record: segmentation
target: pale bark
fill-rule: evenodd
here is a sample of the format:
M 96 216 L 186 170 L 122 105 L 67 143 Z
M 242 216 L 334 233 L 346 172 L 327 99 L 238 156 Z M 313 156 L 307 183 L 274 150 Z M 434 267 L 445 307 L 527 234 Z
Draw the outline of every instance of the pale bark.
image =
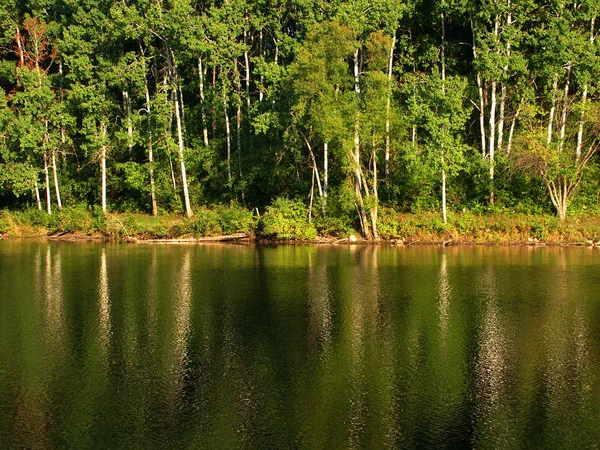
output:
M 496 147 L 500 152 L 502 149 L 504 133 L 505 113 L 505 106 L 507 94 L 506 84 L 503 82 L 501 86 L 501 90 L 499 112 L 498 124 L 497 143 Z
M 37 180 L 34 180 L 34 191 L 35 193 L 37 206 L 40 211 L 42 210 L 42 207 L 40 195 L 39 188 Z
M 107 185 L 106 162 L 107 153 L 106 140 L 106 135 L 107 133 L 106 124 L 102 123 L 100 126 L 101 130 L 101 138 L 102 140 L 101 149 L 101 207 L 103 212 L 106 213 L 107 211 Z
M 43 153 L 44 171 L 46 187 L 45 186 L 46 194 L 47 212 L 50 216 L 52 214 L 51 201 L 51 190 L 50 183 L 49 170 L 47 160 L 47 153 L 45 150 Z
M 148 135 L 148 155 L 149 169 L 150 187 L 151 197 L 152 215 L 157 216 L 158 212 L 157 207 L 154 177 L 153 154 L 153 137 L 151 127 L 150 125 L 151 121 L 151 102 L 149 90 L 146 76 L 144 74 L 144 83 L 146 103 L 146 112 L 147 110 L 149 128 Z
M 489 122 L 489 152 L 490 166 L 489 170 L 490 186 L 490 204 L 493 205 L 494 203 L 494 188 L 493 184 L 494 182 L 495 148 L 495 123 L 496 101 L 496 95 L 497 83 L 494 81 L 492 82 L 491 97 L 490 115 Z
M 264 57 L 265 55 L 263 45 L 263 33 L 262 29 L 259 33 L 259 50 L 261 57 L 261 58 L 264 62 Z M 264 85 L 264 76 L 265 75 L 261 74 L 260 77 L 259 102 L 262 102 L 264 97 L 264 91 L 263 93 Z
M 445 50 L 445 13 L 441 13 L 441 18 L 442 40 L 441 47 L 441 71 L 442 87 L 442 91 L 445 95 L 445 84 L 444 82 L 446 78 L 446 73 Z
M 17 25 L 16 30 L 16 40 L 19 56 L 20 67 L 22 67 L 25 65 L 24 56 L 23 44 L 21 35 L 20 30 L 20 29 Z
M 251 108 L 250 87 L 251 75 L 250 68 L 249 55 L 247 50 L 244 51 L 245 71 L 245 86 L 246 94 L 247 112 L 249 119 L 251 116 Z M 244 42 L 246 42 L 246 38 L 247 34 L 244 30 Z
M 178 155 L 180 166 L 183 189 L 184 199 L 186 214 L 189 217 L 193 216 L 189 195 L 184 155 L 183 122 L 183 99 L 178 98 L 182 91 L 177 89 L 177 68 L 173 53 L 169 48 L 170 56 L 169 61 L 170 65 L 171 79 L 174 84 L 172 87 L 175 115 L 177 128 L 178 148 Z
M 62 204 L 59 186 L 59 185 L 56 160 L 55 151 L 53 151 L 52 154 L 52 164 L 54 180 L 55 189 L 57 201 L 57 205 L 60 211 L 61 208 L 62 210 Z
M 386 105 L 385 139 L 385 177 L 387 181 L 389 178 L 389 173 L 390 169 L 389 165 L 390 157 L 390 118 L 391 108 L 392 86 L 393 55 L 394 53 L 396 39 L 394 34 L 392 39 L 392 43 L 389 51 L 387 72 L 388 86 Z
M 581 157 L 581 153 L 583 141 L 583 133 L 585 113 L 585 106 L 588 93 L 588 85 L 586 82 L 582 96 L 581 110 L 578 131 L 577 137 L 576 152 L 576 158 L 578 162 Z M 595 38 L 594 30 L 596 17 L 592 17 L 590 23 L 590 42 L 594 44 Z
M 241 137 L 242 129 L 241 131 L 242 119 L 242 112 L 241 105 L 238 105 L 236 116 L 236 133 L 237 131 L 236 138 L 237 142 L 238 166 L 238 173 L 241 178 L 242 175 L 242 152 Z
M 585 84 L 583 94 L 582 93 L 581 111 L 580 116 L 577 136 L 576 151 L 576 159 L 579 160 L 581 156 L 581 152 L 583 140 L 584 123 L 585 113 L 585 105 L 587 97 L 588 91 L 588 86 L 589 85 Z
M 360 114 L 358 111 L 355 118 L 354 137 L 353 160 L 355 175 L 355 190 L 357 203 L 357 207 L 363 235 L 366 239 L 370 239 L 371 236 L 370 229 L 367 219 L 366 211 L 362 194 L 363 181 L 360 158 Z M 357 98 L 360 94 L 360 83 L 359 60 L 359 49 L 356 49 L 354 53 L 354 87 Z M 367 188 L 364 192 L 368 192 Z
M 444 168 L 442 168 L 442 204 L 443 220 L 445 225 L 447 222 L 447 212 L 446 191 L 446 172 Z M 443 164 L 443 159 L 442 162 Z
M 377 157 L 375 135 L 373 135 L 372 150 L 371 158 L 372 160 L 373 182 L 373 205 L 370 210 L 371 220 L 372 233 L 374 239 L 378 239 L 377 223 L 378 211 L 378 185 L 377 162 Z
M 203 141 L 205 146 L 209 145 L 208 135 L 207 120 L 205 108 L 204 78 L 204 75 L 201 57 L 198 57 L 198 63 L 199 83 L 200 103 L 202 124 L 203 136 Z
M 227 161 L 227 168 L 228 184 L 230 191 L 232 187 L 231 157 L 231 141 L 230 122 L 228 112 L 227 98 L 225 89 L 223 89 L 223 104 L 225 121 L 226 129 L 226 139 Z
M 479 102 L 479 117 L 480 133 L 481 141 L 482 157 L 485 158 L 486 156 L 486 142 L 485 119 L 485 102 L 483 86 L 482 80 L 479 72 L 477 71 L 476 75 L 476 79 L 478 88 Z M 472 48 L 474 61 L 477 59 L 477 53 L 476 38 L 474 26 L 472 19 L 471 24 L 473 40 L 473 44 Z
M 567 78 L 565 84 L 563 101 L 561 115 L 561 124 L 559 136 L 559 150 L 563 151 L 562 150 L 564 146 L 564 142 L 566 131 L 566 126 L 568 110 L 568 99 L 570 84 L 569 80 L 571 68 L 569 67 L 567 70 Z
M 123 90 L 122 93 L 125 110 L 126 115 L 126 119 L 128 140 L 128 150 L 129 160 L 132 156 L 133 142 L 133 129 L 132 112 L 131 101 L 127 90 Z
M 552 141 L 553 129 L 553 125 L 556 106 L 556 92 L 558 89 L 558 74 L 555 74 L 555 76 L 553 84 L 552 103 L 551 107 L 548 121 L 547 138 L 547 144 L 549 145 Z
M 498 130 L 497 143 L 497 149 L 501 152 L 503 142 L 504 134 L 505 112 L 505 106 L 507 94 L 506 81 L 508 78 L 508 67 L 509 69 L 508 62 L 503 68 L 504 75 L 504 80 L 502 83 L 501 92 L 501 96 L 499 112 Z M 509 28 L 512 23 L 512 16 L 509 10 L 507 20 L 507 25 Z M 507 42 L 507 58 L 510 57 L 511 51 L 511 46 L 510 42 Z M 510 0 L 508 0 L 508 5 L 510 8 Z
M 516 123 L 520 114 L 520 111 L 522 106 L 524 102 L 524 98 L 522 98 L 519 104 L 519 106 L 512 120 L 508 138 L 507 146 L 507 150 L 506 151 L 508 155 L 510 154 L 512 147 L 512 143 L 515 129 Z
M 326 141 L 323 145 L 324 167 L 324 176 L 323 189 L 324 205 L 324 209 L 325 209 L 328 193 L 328 163 L 329 165 L 328 158 L 328 144 Z

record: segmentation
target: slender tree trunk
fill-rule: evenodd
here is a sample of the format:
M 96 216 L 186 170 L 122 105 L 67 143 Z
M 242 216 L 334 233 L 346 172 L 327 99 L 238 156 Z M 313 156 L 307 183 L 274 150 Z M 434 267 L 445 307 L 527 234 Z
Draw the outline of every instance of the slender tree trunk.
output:
M 442 173 L 442 205 L 443 219 L 445 225 L 447 222 L 447 215 L 446 192 L 446 181 L 445 158 L 445 151 L 444 144 L 442 141 L 442 149 L 441 147 L 442 155 L 441 159 Z M 445 81 L 446 77 L 445 64 L 445 16 L 443 12 L 441 17 L 442 27 L 442 49 L 441 54 L 442 58 L 441 63 L 442 68 L 441 72 L 442 86 L 442 93 L 445 94 Z M 445 125 L 442 131 L 446 131 Z
M 447 222 L 447 211 L 446 190 L 446 173 L 445 168 L 442 168 L 442 204 L 443 220 L 445 225 Z M 442 157 L 442 164 L 444 164 L 443 159 Z
M 59 185 L 56 160 L 55 151 L 52 151 L 52 165 L 54 178 L 54 182 L 57 201 L 57 205 L 60 211 L 62 208 L 62 204 L 59 186 Z
M 566 126 L 568 110 L 568 98 L 570 85 L 569 81 L 571 68 L 569 67 L 567 70 L 567 78 L 565 84 L 563 101 L 561 115 L 561 125 L 559 137 L 559 150 L 562 151 L 564 146 L 564 142 L 566 131 Z
M 178 97 L 181 95 L 181 88 L 178 89 L 177 82 L 178 82 L 177 67 L 172 50 L 168 49 L 169 55 L 168 60 L 171 74 L 172 90 L 177 129 L 178 147 L 178 155 L 180 166 L 182 180 L 184 199 L 186 214 L 189 217 L 193 216 L 189 195 L 184 155 L 183 122 L 183 99 Z
M 51 190 L 50 183 L 49 170 L 47 160 L 47 153 L 44 149 L 43 155 L 44 169 L 45 180 L 46 186 L 46 194 L 47 212 L 50 216 L 52 214 L 51 201 Z
M 16 30 L 16 36 L 15 41 L 16 39 L 18 53 L 19 61 L 20 64 L 19 67 L 23 67 L 25 65 L 24 56 L 23 44 L 21 35 L 20 30 L 20 29 L 17 25 Z
M 489 152 L 490 166 L 489 170 L 490 186 L 490 205 L 494 205 L 494 183 L 495 149 L 495 122 L 496 100 L 496 93 L 497 85 L 496 81 L 492 81 L 491 98 L 490 116 L 489 123 Z
M 244 51 L 245 71 L 245 84 L 246 96 L 247 110 L 248 118 L 252 117 L 251 116 L 251 106 L 250 89 L 251 75 L 250 68 L 249 55 L 247 50 Z M 244 30 L 244 43 L 246 43 L 247 32 Z
M 503 68 L 504 75 L 504 79 L 501 86 L 501 96 L 499 112 L 498 130 L 497 145 L 497 149 L 501 151 L 503 142 L 504 134 L 505 110 L 505 106 L 507 94 L 506 82 L 508 78 L 508 70 L 509 66 L 507 61 L 507 64 Z M 510 10 L 507 17 L 507 27 L 510 27 L 512 23 L 512 15 Z M 507 51 L 507 58 L 509 58 L 511 53 L 511 45 L 508 41 L 506 45 Z M 509 9 L 511 5 L 510 0 L 508 2 Z
M 182 181 L 186 215 L 189 217 L 193 216 L 193 212 L 191 208 L 188 187 L 184 155 L 184 146 L 182 126 L 182 121 L 180 113 L 179 104 L 178 93 L 174 91 L 175 105 L 175 111 L 177 127 L 178 145 L 178 152 Z
M 262 29 L 259 33 L 259 50 L 261 58 L 264 63 L 265 55 L 263 45 L 263 33 Z M 264 76 L 262 73 L 260 76 L 259 101 L 260 102 L 262 102 L 264 97 L 264 91 L 263 93 L 264 85 Z
M 237 108 L 236 119 L 236 134 L 237 143 L 238 165 L 238 173 L 241 179 L 242 173 L 242 157 L 241 159 L 242 153 L 241 137 L 242 129 L 241 131 L 242 123 L 242 109 L 240 103 Z
M 357 198 L 360 220 L 363 235 L 366 240 L 371 238 L 370 228 L 367 221 L 366 210 L 362 194 L 362 185 L 363 183 L 360 164 L 360 114 L 357 110 L 355 119 L 354 136 L 354 144 L 353 155 L 355 170 L 355 190 Z M 354 53 L 354 86 L 357 99 L 360 95 L 360 82 L 359 59 L 359 49 L 356 49 Z
M 441 77 L 443 83 L 446 78 L 446 73 L 445 50 L 445 13 L 442 13 L 441 16 L 442 41 L 441 48 Z M 445 86 L 442 82 L 442 88 L 444 94 L 445 92 Z
M 312 217 L 313 201 L 314 195 L 315 175 L 315 171 L 313 170 L 312 172 L 311 187 L 309 195 L 309 207 L 308 220 L 310 224 L 312 221 Z
M 385 178 L 389 183 L 390 162 L 390 120 L 391 108 L 392 86 L 393 55 L 395 47 L 396 39 L 395 34 L 392 39 L 392 43 L 389 51 L 387 72 L 388 88 L 386 103 L 386 112 L 385 135 Z
M 106 213 L 107 211 L 107 183 L 106 164 L 107 150 L 106 143 L 106 139 L 107 131 L 106 124 L 102 123 L 100 124 L 101 131 L 101 136 L 102 140 L 101 149 L 101 207 L 103 212 Z
M 39 186 L 37 180 L 34 180 L 34 194 L 35 192 L 37 206 L 40 211 L 42 210 L 41 198 L 40 197 Z
M 378 239 L 377 221 L 378 215 L 378 189 L 377 156 L 375 135 L 373 132 L 372 150 L 371 157 L 372 161 L 373 179 L 373 205 L 370 210 L 371 220 L 372 233 L 374 239 Z
M 585 114 L 585 106 L 588 93 L 588 85 L 586 82 L 582 96 L 581 109 L 577 138 L 576 151 L 576 158 L 578 162 L 581 158 L 581 154 L 583 139 L 584 124 Z M 595 38 L 594 30 L 596 17 L 592 17 L 590 25 L 590 42 L 594 44 Z
M 328 192 L 328 144 L 326 141 L 323 145 L 324 168 L 324 172 L 323 193 L 323 209 L 324 215 L 326 211 L 326 207 Z
M 236 69 L 235 74 L 235 85 L 237 97 L 236 124 L 236 142 L 237 146 L 238 166 L 239 175 L 241 178 L 242 172 L 241 156 L 242 150 L 241 146 L 242 110 L 242 104 L 241 83 L 240 74 Z M 248 100 L 249 98 L 248 83 L 246 83 L 247 95 Z M 236 67 L 237 65 L 237 60 L 234 60 Z M 248 107 L 250 106 L 248 102 Z
M 212 114 L 211 115 L 211 120 L 212 138 L 216 140 L 216 115 L 215 102 L 212 102 L 211 109 Z M 212 89 L 213 93 L 216 92 L 216 84 L 217 66 L 213 64 L 212 79 Z
M 200 103 L 202 124 L 203 136 L 203 141 L 205 146 L 209 145 L 208 135 L 207 120 L 205 108 L 204 78 L 204 75 L 201 57 L 198 57 L 198 63 L 199 83 Z
M 496 147 L 500 152 L 502 149 L 504 133 L 505 113 L 505 106 L 507 94 L 506 84 L 503 82 L 501 86 L 500 104 L 499 109 L 498 129 L 497 140 L 497 145 Z
M 585 105 L 587 97 L 588 91 L 588 87 L 587 82 L 584 87 L 584 90 L 582 95 L 581 110 L 580 116 L 577 136 L 576 151 L 576 156 L 577 162 L 581 157 L 581 152 L 583 140 L 584 123 L 585 113 Z
M 154 179 L 153 145 L 153 138 L 151 124 L 151 101 L 147 79 L 144 73 L 144 83 L 146 103 L 146 109 L 148 116 L 148 151 L 149 173 L 150 183 L 151 199 L 152 215 L 157 216 L 158 212 L 157 208 L 155 184 Z
M 226 130 L 226 139 L 227 161 L 227 168 L 228 184 L 230 191 L 232 188 L 232 183 L 231 160 L 231 139 L 230 124 L 228 112 L 227 97 L 226 92 L 224 87 L 223 89 L 223 104 L 225 120 Z
M 518 119 L 522 105 L 524 102 L 524 97 L 523 97 L 520 102 L 516 112 L 515 115 L 512 120 L 508 138 L 507 147 L 507 155 L 509 155 L 511 151 L 512 147 L 512 144 L 516 123 Z
M 553 130 L 553 126 L 556 104 L 556 93 L 558 89 L 558 74 L 555 74 L 553 85 L 552 103 L 551 107 L 548 121 L 547 142 L 548 146 L 552 141 Z
M 132 109 L 129 94 L 127 90 L 123 90 L 122 93 L 125 110 L 126 116 L 127 129 L 128 141 L 128 154 L 130 161 L 132 157 L 133 141 L 133 130 L 132 113 Z
M 177 185 L 174 167 L 173 161 L 170 154 L 169 155 L 169 159 L 171 178 L 172 184 L 174 193 L 177 194 Z

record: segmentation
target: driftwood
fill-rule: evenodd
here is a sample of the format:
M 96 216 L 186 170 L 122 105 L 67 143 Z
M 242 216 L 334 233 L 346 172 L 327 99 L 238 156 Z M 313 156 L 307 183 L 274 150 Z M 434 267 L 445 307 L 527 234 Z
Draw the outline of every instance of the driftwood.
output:
M 136 242 L 145 243 L 187 243 L 210 242 L 223 242 L 232 241 L 251 238 L 251 234 L 241 233 L 236 234 L 226 235 L 195 238 L 166 239 L 137 239 Z

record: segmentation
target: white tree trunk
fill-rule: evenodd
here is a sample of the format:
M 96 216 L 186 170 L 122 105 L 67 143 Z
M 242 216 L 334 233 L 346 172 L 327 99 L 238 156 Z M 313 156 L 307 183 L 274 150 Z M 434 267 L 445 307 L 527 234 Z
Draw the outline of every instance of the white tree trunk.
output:
M 130 98 L 127 90 L 123 90 L 122 93 L 125 107 L 127 128 L 128 142 L 128 150 L 129 160 L 132 156 L 133 142 L 133 129 L 132 114 L 132 110 Z
M 173 53 L 169 48 L 170 56 L 169 60 L 170 66 L 172 89 L 172 93 L 174 101 L 174 106 L 177 129 L 178 147 L 178 155 L 180 166 L 182 181 L 186 216 L 191 217 L 193 213 L 190 202 L 185 163 L 184 152 L 183 125 L 183 99 L 180 98 L 181 92 L 181 88 L 178 89 L 177 84 L 178 79 L 177 72 L 177 68 Z
M 485 119 L 485 103 L 483 85 L 481 77 L 479 72 L 477 72 L 476 77 L 477 84 L 478 88 L 479 100 L 479 117 L 480 131 L 481 141 L 482 157 L 485 158 L 486 156 L 486 142 Z M 473 53 L 473 57 L 475 61 L 477 58 L 477 53 L 476 38 L 474 26 L 472 19 L 471 22 L 472 33 L 473 47 L 472 45 Z
M 225 89 L 223 89 L 223 104 L 225 120 L 226 128 L 226 139 L 227 161 L 227 173 L 228 179 L 227 177 L 229 189 L 231 190 L 232 186 L 231 158 L 231 140 L 230 123 L 229 119 L 228 112 L 227 98 Z
M 46 194 L 47 212 L 50 216 L 52 214 L 51 201 L 51 193 L 50 195 L 51 190 L 50 183 L 49 170 L 47 162 L 47 153 L 48 152 L 44 151 L 43 156 L 44 167 L 44 171 L 46 187 Z
M 490 166 L 489 170 L 490 186 L 490 204 L 493 205 L 494 203 L 494 175 L 495 153 L 495 124 L 496 116 L 495 118 L 496 106 L 496 94 L 497 84 L 494 80 L 492 83 L 491 96 L 490 118 L 489 121 L 489 150 Z
M 208 134 L 207 119 L 205 109 L 205 104 L 204 81 L 204 75 L 201 57 L 198 57 L 198 62 L 199 84 L 200 100 L 201 114 L 203 134 L 203 141 L 205 146 L 209 146 Z
M 387 72 L 388 86 L 386 105 L 385 141 L 385 176 L 386 180 L 389 180 L 390 164 L 390 118 L 391 108 L 392 86 L 393 55 L 395 47 L 396 39 L 394 34 L 392 39 L 392 43 L 389 51 Z
M 106 124 L 102 123 L 100 126 L 101 130 L 101 136 L 102 140 L 101 149 L 101 207 L 103 212 L 106 213 L 107 211 L 107 185 L 106 162 L 107 152 L 106 141 L 106 137 L 107 133 Z
M 377 162 L 377 154 L 376 149 L 375 136 L 373 136 L 372 149 L 371 160 L 372 158 L 373 184 L 373 205 L 370 210 L 371 218 L 371 223 L 373 238 L 378 239 L 377 223 L 378 211 L 378 185 Z
M 157 216 L 158 212 L 157 207 L 154 177 L 153 152 L 153 137 L 151 127 L 151 100 L 146 75 L 144 75 L 144 83 L 146 103 L 146 109 L 148 116 L 148 124 L 149 128 L 148 137 L 148 151 L 149 173 L 150 183 L 151 199 L 152 215 Z
M 37 206 L 40 211 L 42 210 L 42 207 L 40 195 L 39 188 L 37 180 L 34 180 L 34 191 L 35 193 Z
M 552 103 L 551 107 L 548 121 L 547 142 L 548 146 L 552 142 L 553 130 L 553 126 L 556 104 L 556 92 L 558 88 L 558 74 L 555 74 L 555 76 L 553 84 Z
M 442 168 L 442 204 L 443 220 L 445 225 L 447 222 L 447 212 L 446 191 L 446 173 L 445 168 Z M 444 164 L 443 159 L 442 160 L 442 164 Z
M 516 123 L 518 119 L 522 105 L 524 102 L 524 98 L 522 98 L 519 104 L 519 106 L 516 112 L 514 117 L 513 117 L 509 133 L 507 145 L 507 154 L 509 155 L 511 151 L 512 147 L 512 144 Z
M 324 175 L 323 192 L 324 202 L 324 206 L 325 208 L 326 204 L 328 193 L 328 144 L 326 141 L 323 146 L 324 166 Z
M 567 79 L 565 84 L 563 102 L 561 114 L 561 126 L 559 136 L 559 150 L 563 151 L 562 150 L 564 146 L 564 142 L 566 131 L 566 126 L 568 110 L 568 98 L 570 85 L 569 81 L 570 71 L 570 66 L 567 71 Z
M 55 152 L 53 150 L 52 155 L 52 163 L 54 179 L 55 189 L 57 199 L 57 203 L 59 210 L 62 209 L 62 204 L 59 186 L 57 168 Z
M 250 87 L 251 75 L 250 68 L 249 55 L 247 49 L 244 53 L 245 69 L 245 84 L 246 96 L 247 110 L 248 118 L 252 117 L 251 116 L 251 108 Z M 246 42 L 246 31 L 244 31 L 244 42 Z

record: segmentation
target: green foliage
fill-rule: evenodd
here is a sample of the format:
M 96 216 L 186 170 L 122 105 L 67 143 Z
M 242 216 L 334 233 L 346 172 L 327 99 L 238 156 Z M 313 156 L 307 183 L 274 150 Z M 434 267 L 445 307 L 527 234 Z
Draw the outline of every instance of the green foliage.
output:
M 313 239 L 317 236 L 317 232 L 314 226 L 308 220 L 308 209 L 301 200 L 293 200 L 283 197 L 278 197 L 267 208 L 265 214 L 260 218 L 259 229 L 264 236 L 272 236 L 281 239 L 306 240 Z
M 13 225 L 10 216 L 9 212 L 4 210 L 0 210 L 0 234 L 5 234 L 11 231 Z

